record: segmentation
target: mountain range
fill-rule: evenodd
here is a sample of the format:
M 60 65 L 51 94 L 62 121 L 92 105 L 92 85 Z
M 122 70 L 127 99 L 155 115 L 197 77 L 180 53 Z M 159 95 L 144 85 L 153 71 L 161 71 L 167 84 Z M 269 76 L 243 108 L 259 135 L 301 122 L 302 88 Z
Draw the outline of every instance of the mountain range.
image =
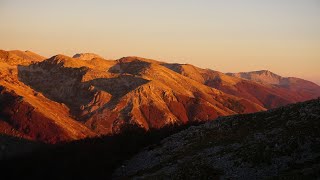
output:
M 214 70 L 199 68 L 189 64 L 180 64 L 170 63 L 137 57 L 124 57 L 117 60 L 107 60 L 98 55 L 90 53 L 80 53 L 73 56 L 57 55 L 47 58 L 30 51 L 6 51 L 0 50 L 0 133 L 48 143 L 63 142 L 105 135 L 119 134 L 128 126 L 135 125 L 146 130 L 160 129 L 172 125 L 182 125 L 194 122 L 202 122 L 214 120 L 222 116 L 259 112 L 297 102 L 313 99 L 320 96 L 320 86 L 309 81 L 293 77 L 285 78 L 266 70 L 240 73 L 224 73 Z

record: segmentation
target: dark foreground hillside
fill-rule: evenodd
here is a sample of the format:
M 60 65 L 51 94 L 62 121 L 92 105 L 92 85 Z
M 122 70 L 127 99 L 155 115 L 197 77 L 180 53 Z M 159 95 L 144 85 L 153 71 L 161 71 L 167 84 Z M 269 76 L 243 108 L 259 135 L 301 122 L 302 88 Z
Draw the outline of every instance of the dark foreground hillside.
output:
M 216 179 L 214 178 L 234 179 L 289 178 L 287 179 L 316 178 L 320 178 L 320 99 L 295 104 L 273 110 L 253 114 L 232 116 L 219 118 L 218 120 L 198 126 L 191 127 L 179 133 L 173 135 L 165 139 L 158 144 L 148 148 L 136 155 L 116 170 L 113 177 L 116 178 L 143 178 L 152 179 L 156 178 L 163 179 Z
M 153 129 L 149 131 L 133 126 L 124 127 L 121 134 L 110 136 L 106 136 L 98 138 L 90 138 L 71 142 L 56 144 L 55 145 L 39 143 L 9 136 L 0 136 L 0 169 L 1 177 L 6 177 L 6 179 L 94 179 L 111 179 L 112 174 L 117 167 L 121 166 L 123 162 L 131 157 L 140 151 L 145 147 L 159 142 L 166 137 L 183 130 L 191 126 L 200 124 L 195 122 L 195 123 L 177 126 L 168 126 L 161 129 Z
M 7 144 L 1 147 L 2 159 L 0 163 L 1 176 L 7 179 L 117 179 L 132 179 L 136 178 L 151 179 L 213 179 L 217 178 L 236 179 L 259 179 L 263 177 L 306 178 L 320 177 L 320 116 L 320 98 L 306 102 L 295 104 L 265 112 L 243 115 L 237 115 L 219 118 L 215 121 L 200 125 L 192 124 L 176 127 L 170 127 L 146 132 L 142 129 L 134 127 L 126 127 L 121 135 L 81 140 L 69 143 L 53 145 L 35 144 L 25 140 L 3 137 L 1 142 Z

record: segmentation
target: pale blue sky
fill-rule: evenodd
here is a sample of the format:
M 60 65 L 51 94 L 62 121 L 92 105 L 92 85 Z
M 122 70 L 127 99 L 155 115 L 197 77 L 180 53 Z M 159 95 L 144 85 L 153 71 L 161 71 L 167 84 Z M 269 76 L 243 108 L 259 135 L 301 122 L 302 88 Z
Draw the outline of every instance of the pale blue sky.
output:
M 70 56 L 78 52 L 94 52 L 111 59 L 132 55 L 158 59 L 170 62 L 190 63 L 201 67 L 214 69 L 224 72 L 232 72 L 268 69 L 283 76 L 296 76 L 312 80 L 320 84 L 320 0 L 160 0 L 59 0 L 49 1 L 41 0 L 0 0 L 0 48 L 5 50 L 16 49 L 24 50 L 28 49 L 48 57 L 58 53 L 62 53 Z

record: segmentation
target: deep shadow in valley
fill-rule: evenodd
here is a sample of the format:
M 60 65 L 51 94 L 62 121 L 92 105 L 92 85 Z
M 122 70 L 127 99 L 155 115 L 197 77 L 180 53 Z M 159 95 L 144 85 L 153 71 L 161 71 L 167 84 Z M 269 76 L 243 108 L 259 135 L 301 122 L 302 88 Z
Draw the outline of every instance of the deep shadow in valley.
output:
M 124 127 L 123 133 L 116 135 L 90 139 L 86 139 L 62 144 L 43 146 L 30 153 L 26 153 L 18 156 L 1 161 L 0 169 L 3 177 L 10 177 L 13 179 L 21 178 L 36 179 L 73 179 L 77 178 L 92 179 L 107 179 L 111 178 L 113 172 L 116 168 L 121 166 L 123 162 L 146 147 L 151 148 L 158 143 L 164 138 L 187 128 L 193 125 L 199 125 L 199 122 L 195 122 L 191 124 L 168 126 L 159 130 L 160 129 L 154 129 L 147 131 L 138 127 L 131 125 Z

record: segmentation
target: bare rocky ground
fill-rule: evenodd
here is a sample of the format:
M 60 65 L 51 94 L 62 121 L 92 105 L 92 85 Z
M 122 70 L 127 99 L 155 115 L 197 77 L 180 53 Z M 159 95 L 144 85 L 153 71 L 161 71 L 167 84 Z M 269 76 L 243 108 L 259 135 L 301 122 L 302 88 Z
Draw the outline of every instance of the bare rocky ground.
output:
M 219 118 L 215 121 L 206 123 L 199 126 L 193 126 L 183 131 L 173 135 L 163 140 L 159 143 L 145 149 L 126 162 L 114 172 L 113 178 L 148 179 L 250 179 L 273 178 L 297 179 L 306 178 L 320 178 L 320 99 L 302 103 L 290 105 L 284 107 L 263 112 L 245 115 L 237 115 Z

